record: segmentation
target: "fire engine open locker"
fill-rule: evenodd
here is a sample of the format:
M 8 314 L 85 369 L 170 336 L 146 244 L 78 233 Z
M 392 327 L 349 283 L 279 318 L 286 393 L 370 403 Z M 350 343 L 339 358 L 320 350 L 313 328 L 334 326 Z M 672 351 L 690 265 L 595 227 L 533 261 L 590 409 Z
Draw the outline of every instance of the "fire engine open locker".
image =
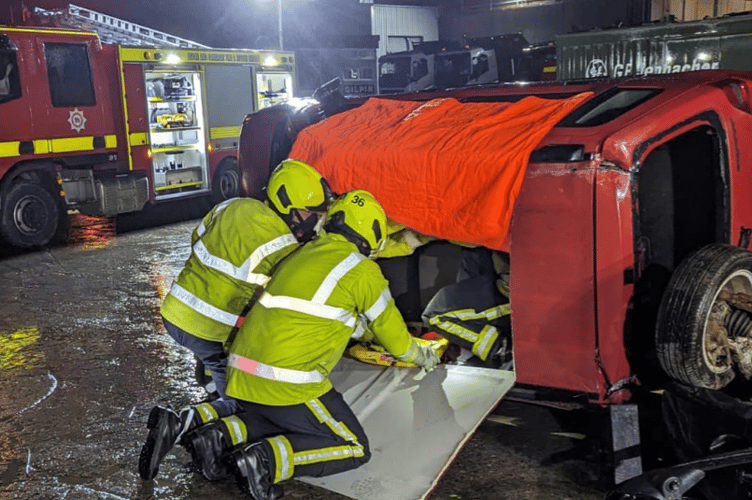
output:
M 294 57 L 288 54 L 244 51 L 190 50 L 145 50 L 141 48 L 119 47 L 119 62 L 122 68 L 125 103 L 135 103 L 134 109 L 128 109 L 126 125 L 131 169 L 149 171 L 152 182 L 151 201 L 157 201 L 175 198 L 198 191 L 207 191 L 213 188 L 217 200 L 237 195 L 237 165 L 235 157 L 244 109 L 260 109 L 292 96 Z
M 243 116 L 293 96 L 295 60 L 292 52 L 174 47 L 156 47 L 104 44 L 95 32 L 58 28 L 0 27 L 0 115 L 5 119 L 0 121 L 0 232 L 3 240 L 17 247 L 34 247 L 47 244 L 63 225 L 69 209 L 92 215 L 114 215 L 143 209 L 147 202 L 154 203 L 196 196 L 212 196 L 214 203 L 238 194 L 237 147 Z

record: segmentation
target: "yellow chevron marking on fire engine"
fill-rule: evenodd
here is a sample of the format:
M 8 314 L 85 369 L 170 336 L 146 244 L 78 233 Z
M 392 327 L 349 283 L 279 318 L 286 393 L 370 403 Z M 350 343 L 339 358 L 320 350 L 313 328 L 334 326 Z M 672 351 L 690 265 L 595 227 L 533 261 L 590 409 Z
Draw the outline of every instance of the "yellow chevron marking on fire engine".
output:
M 39 140 L 33 140 L 34 154 L 45 154 L 50 152 L 50 145 L 49 140 L 45 139 Z
M 8 157 L 19 156 L 19 150 L 20 142 L 16 141 L 9 142 L 0 142 L 0 157 L 5 158 L 3 157 Z
M 130 141 L 131 145 L 143 145 L 148 144 L 148 138 L 146 133 L 140 132 L 130 133 Z
M 210 139 L 214 140 L 218 139 L 231 138 L 236 138 L 240 136 L 241 130 L 241 126 L 228 126 L 226 127 L 215 127 L 210 129 Z
M 25 32 L 36 33 L 55 34 L 76 35 L 91 36 L 98 37 L 97 33 L 88 31 L 72 30 L 53 29 L 37 28 L 13 28 L 3 27 L 3 32 Z
M 88 151 L 94 150 L 94 136 L 84 136 L 82 137 L 46 139 L 39 139 L 31 141 L 33 145 L 33 154 L 39 155 L 53 153 Z M 8 142 L 0 142 L 0 157 L 8 157 L 21 156 L 19 149 L 20 145 L 20 141 L 12 141 Z M 104 136 L 105 148 L 110 149 L 117 147 L 117 137 L 113 134 Z
M 53 139 L 49 139 L 50 147 L 50 152 L 58 153 L 63 152 L 83 151 L 88 150 L 93 150 L 93 136 L 86 136 L 84 137 Z
M 274 52 L 249 49 L 224 50 L 218 49 L 191 49 L 173 48 L 123 47 L 119 50 L 122 61 L 127 62 L 149 63 L 156 64 L 167 64 L 167 56 L 176 56 L 180 63 L 187 64 L 211 64 L 215 63 L 224 64 L 257 65 L 262 65 L 265 57 L 272 56 L 284 62 L 281 66 L 294 65 L 294 52 Z
M 127 150 L 126 155 L 128 159 L 128 170 L 133 170 L 133 163 L 132 152 L 133 138 L 130 132 L 130 127 L 128 118 L 129 114 L 128 109 L 128 102 L 126 93 L 125 74 L 124 64 L 122 55 L 123 47 L 118 45 L 118 58 L 119 72 L 118 77 L 121 89 L 121 101 L 123 108 L 123 121 L 126 138 L 126 146 Z

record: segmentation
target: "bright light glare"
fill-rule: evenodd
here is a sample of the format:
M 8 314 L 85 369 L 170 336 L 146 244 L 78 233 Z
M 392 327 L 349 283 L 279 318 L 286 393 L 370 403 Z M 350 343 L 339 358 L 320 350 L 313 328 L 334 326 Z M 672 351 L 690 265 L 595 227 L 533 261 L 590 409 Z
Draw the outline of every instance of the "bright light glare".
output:
M 708 61 L 712 58 L 711 57 L 710 53 L 706 52 L 700 52 L 699 54 L 698 52 L 697 59 L 699 59 L 701 61 Z
M 177 64 L 181 62 L 181 61 L 180 57 L 176 54 L 172 53 L 169 54 L 168 54 L 166 58 L 166 62 L 170 64 Z
M 278 63 L 277 59 L 273 56 L 267 56 L 264 63 L 267 66 L 274 66 L 278 64 Z

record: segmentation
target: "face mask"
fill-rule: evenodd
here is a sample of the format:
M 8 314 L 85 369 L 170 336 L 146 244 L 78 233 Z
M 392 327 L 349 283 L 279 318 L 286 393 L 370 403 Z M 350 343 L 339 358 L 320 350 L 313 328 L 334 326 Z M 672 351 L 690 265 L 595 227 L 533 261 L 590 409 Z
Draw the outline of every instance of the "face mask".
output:
M 294 224 L 291 228 L 296 237 L 299 242 L 304 243 L 310 241 L 317 233 L 321 226 L 320 223 L 320 219 L 316 214 L 311 215 L 305 220 L 299 223 Z

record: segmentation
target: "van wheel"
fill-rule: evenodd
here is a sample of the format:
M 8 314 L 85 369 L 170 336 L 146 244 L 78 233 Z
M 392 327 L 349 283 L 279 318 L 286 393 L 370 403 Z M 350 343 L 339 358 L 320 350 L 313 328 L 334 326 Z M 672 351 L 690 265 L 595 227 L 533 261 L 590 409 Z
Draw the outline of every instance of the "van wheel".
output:
M 239 176 L 237 160 L 231 157 L 221 161 L 214 176 L 212 190 L 214 203 L 216 204 L 239 195 Z
M 670 377 L 693 386 L 711 389 L 720 389 L 729 384 L 735 377 L 738 357 L 735 351 L 737 340 L 750 336 L 750 312 L 752 304 L 752 253 L 744 249 L 722 244 L 711 244 L 697 251 L 682 262 L 671 277 L 659 307 L 656 328 L 656 353 L 661 366 Z M 748 373 L 751 367 L 741 366 Z
M 38 184 L 25 182 L 13 185 L 2 200 L 2 211 L 0 225 L 0 232 L 5 240 L 12 245 L 25 248 L 42 246 L 48 243 L 55 234 L 58 227 L 59 213 L 58 206 L 51 193 Z

